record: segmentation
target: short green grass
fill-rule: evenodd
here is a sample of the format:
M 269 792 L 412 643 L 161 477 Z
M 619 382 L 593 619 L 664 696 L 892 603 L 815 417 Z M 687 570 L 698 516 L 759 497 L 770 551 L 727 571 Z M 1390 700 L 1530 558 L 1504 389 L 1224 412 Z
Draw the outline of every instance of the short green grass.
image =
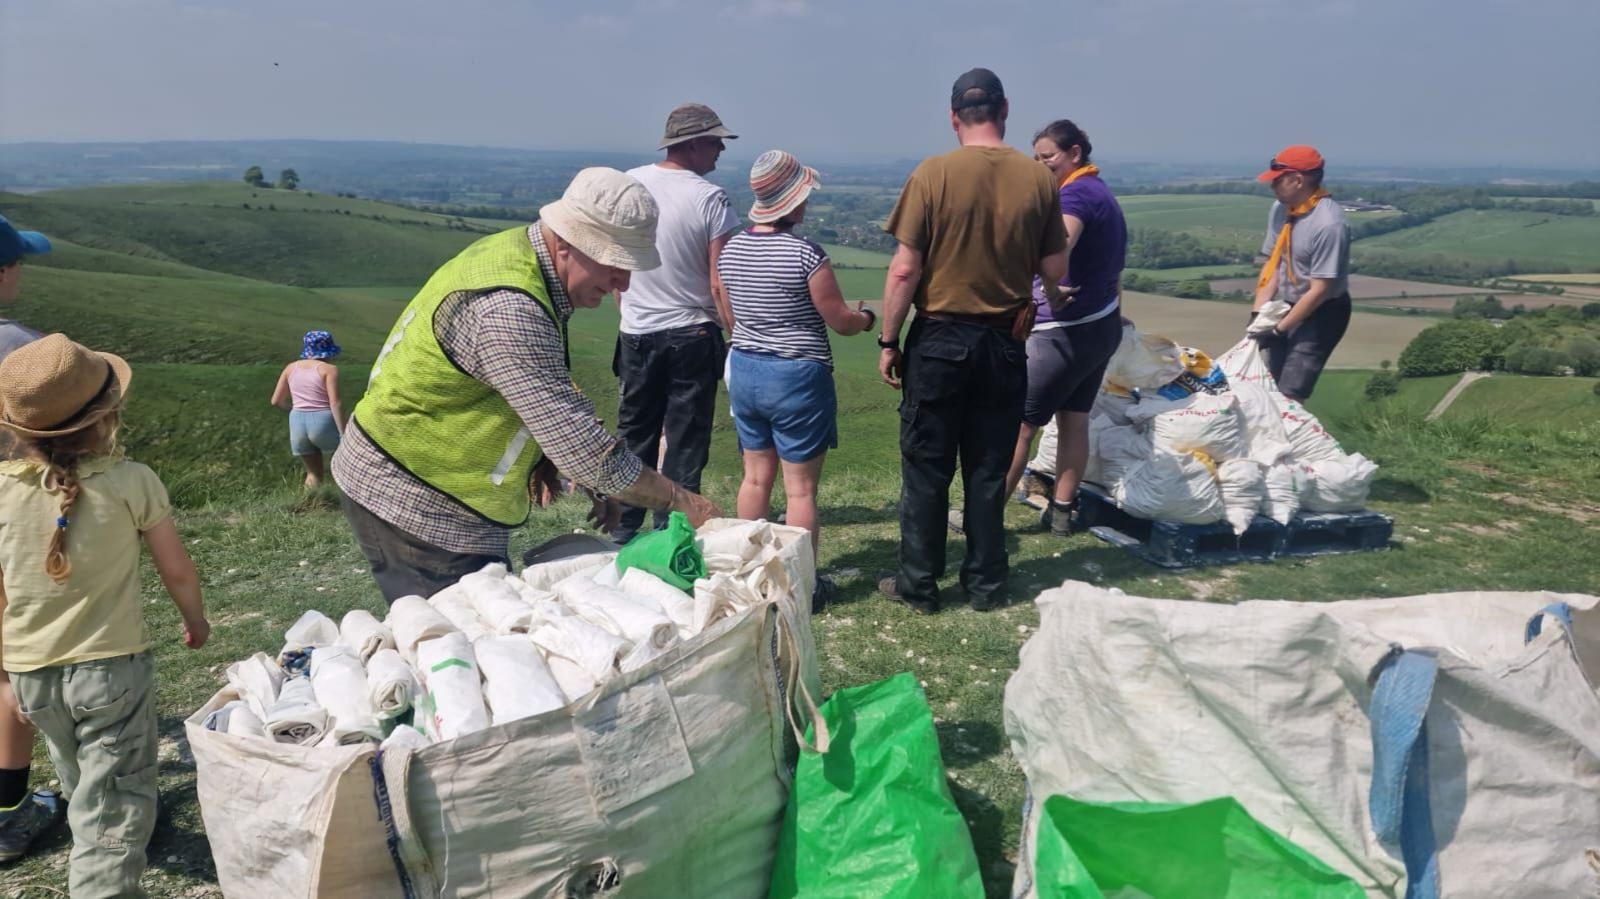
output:
M 1497 373 L 1490 378 L 1474 382 L 1461 393 L 1446 413 L 1446 417 L 1480 416 L 1499 421 L 1534 427 L 1558 423 L 1578 425 L 1600 421 L 1600 396 L 1595 395 L 1596 378 L 1544 377 Z

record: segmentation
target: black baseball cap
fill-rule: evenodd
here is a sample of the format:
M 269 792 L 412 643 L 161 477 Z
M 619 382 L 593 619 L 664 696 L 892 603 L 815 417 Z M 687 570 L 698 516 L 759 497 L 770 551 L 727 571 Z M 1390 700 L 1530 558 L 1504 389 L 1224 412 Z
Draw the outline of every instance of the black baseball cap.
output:
M 998 103 L 1006 100 L 1001 80 L 989 69 L 980 67 L 969 70 L 957 79 L 952 87 L 951 106 L 952 111 L 974 106 Z

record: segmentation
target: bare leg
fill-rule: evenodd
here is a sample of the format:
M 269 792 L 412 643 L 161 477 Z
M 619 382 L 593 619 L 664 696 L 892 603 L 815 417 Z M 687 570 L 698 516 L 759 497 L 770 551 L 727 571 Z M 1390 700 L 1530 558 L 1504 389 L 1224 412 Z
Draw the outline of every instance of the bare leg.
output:
M 744 476 L 739 489 L 736 506 L 737 516 L 742 519 L 751 520 L 768 518 L 770 513 L 770 496 L 777 476 L 778 458 L 775 449 L 749 450 L 744 452 Z
M 1059 442 L 1057 450 L 1056 479 L 1054 498 L 1057 503 L 1069 504 L 1075 501 L 1077 491 L 1087 465 L 1089 452 L 1089 413 L 1064 411 L 1057 414 L 1057 423 L 1059 431 Z
M 1039 428 L 1022 421 L 1019 428 L 1019 433 L 1010 468 L 1007 475 L 1005 496 L 1010 497 L 1015 493 L 1031 454 L 1033 440 Z
M 313 489 L 319 486 L 324 476 L 324 462 L 322 454 L 314 451 L 301 457 L 308 473 L 304 481 L 305 488 Z
M 36 729 L 22 719 L 13 693 L 8 691 L 0 695 L 6 698 L 0 701 L 0 768 L 11 769 L 21 769 L 30 765 Z
M 787 499 L 787 525 L 805 528 L 811 533 L 814 555 L 818 552 L 819 543 L 819 515 L 817 505 L 817 490 L 826 452 L 812 459 L 801 463 L 782 462 L 782 469 Z

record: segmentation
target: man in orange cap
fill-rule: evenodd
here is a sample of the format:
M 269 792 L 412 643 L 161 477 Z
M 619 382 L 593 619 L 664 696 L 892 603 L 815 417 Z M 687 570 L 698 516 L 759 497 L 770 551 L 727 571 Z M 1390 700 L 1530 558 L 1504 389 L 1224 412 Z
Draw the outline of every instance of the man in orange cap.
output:
M 1348 327 L 1352 308 L 1348 288 L 1350 232 L 1342 208 L 1322 186 L 1325 160 L 1313 146 L 1295 145 L 1277 154 L 1257 179 L 1270 183 L 1277 200 L 1270 212 L 1268 230 L 1261 252 L 1268 257 L 1259 278 L 1253 308 L 1257 312 L 1276 299 L 1289 303 L 1289 312 L 1273 324 L 1267 317 L 1253 322 L 1247 333 L 1259 341 L 1282 394 L 1302 402 L 1310 396 L 1324 366 Z

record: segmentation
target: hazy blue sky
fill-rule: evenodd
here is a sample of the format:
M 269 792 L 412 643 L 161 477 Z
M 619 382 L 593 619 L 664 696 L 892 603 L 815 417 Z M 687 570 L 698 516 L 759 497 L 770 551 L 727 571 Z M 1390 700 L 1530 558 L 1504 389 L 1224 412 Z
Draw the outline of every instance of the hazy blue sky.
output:
M 710 103 L 742 136 L 740 158 L 774 146 L 821 157 L 917 157 L 950 145 L 946 116 L 949 84 L 965 68 L 984 64 L 1002 75 L 1012 101 L 1012 138 L 1019 143 L 1051 117 L 1071 116 L 1088 130 L 1101 157 L 1154 161 L 1264 160 L 1284 143 L 1314 142 L 1335 162 L 1600 167 L 1600 0 L 1104 0 L 1091 4 L 1044 0 L 849 0 L 634 0 L 564 4 L 502 0 L 324 0 L 245 4 L 220 0 L 5 0 L 0 5 L 0 141 L 284 138 L 375 139 L 559 149 L 652 149 L 668 108 L 685 99 Z

